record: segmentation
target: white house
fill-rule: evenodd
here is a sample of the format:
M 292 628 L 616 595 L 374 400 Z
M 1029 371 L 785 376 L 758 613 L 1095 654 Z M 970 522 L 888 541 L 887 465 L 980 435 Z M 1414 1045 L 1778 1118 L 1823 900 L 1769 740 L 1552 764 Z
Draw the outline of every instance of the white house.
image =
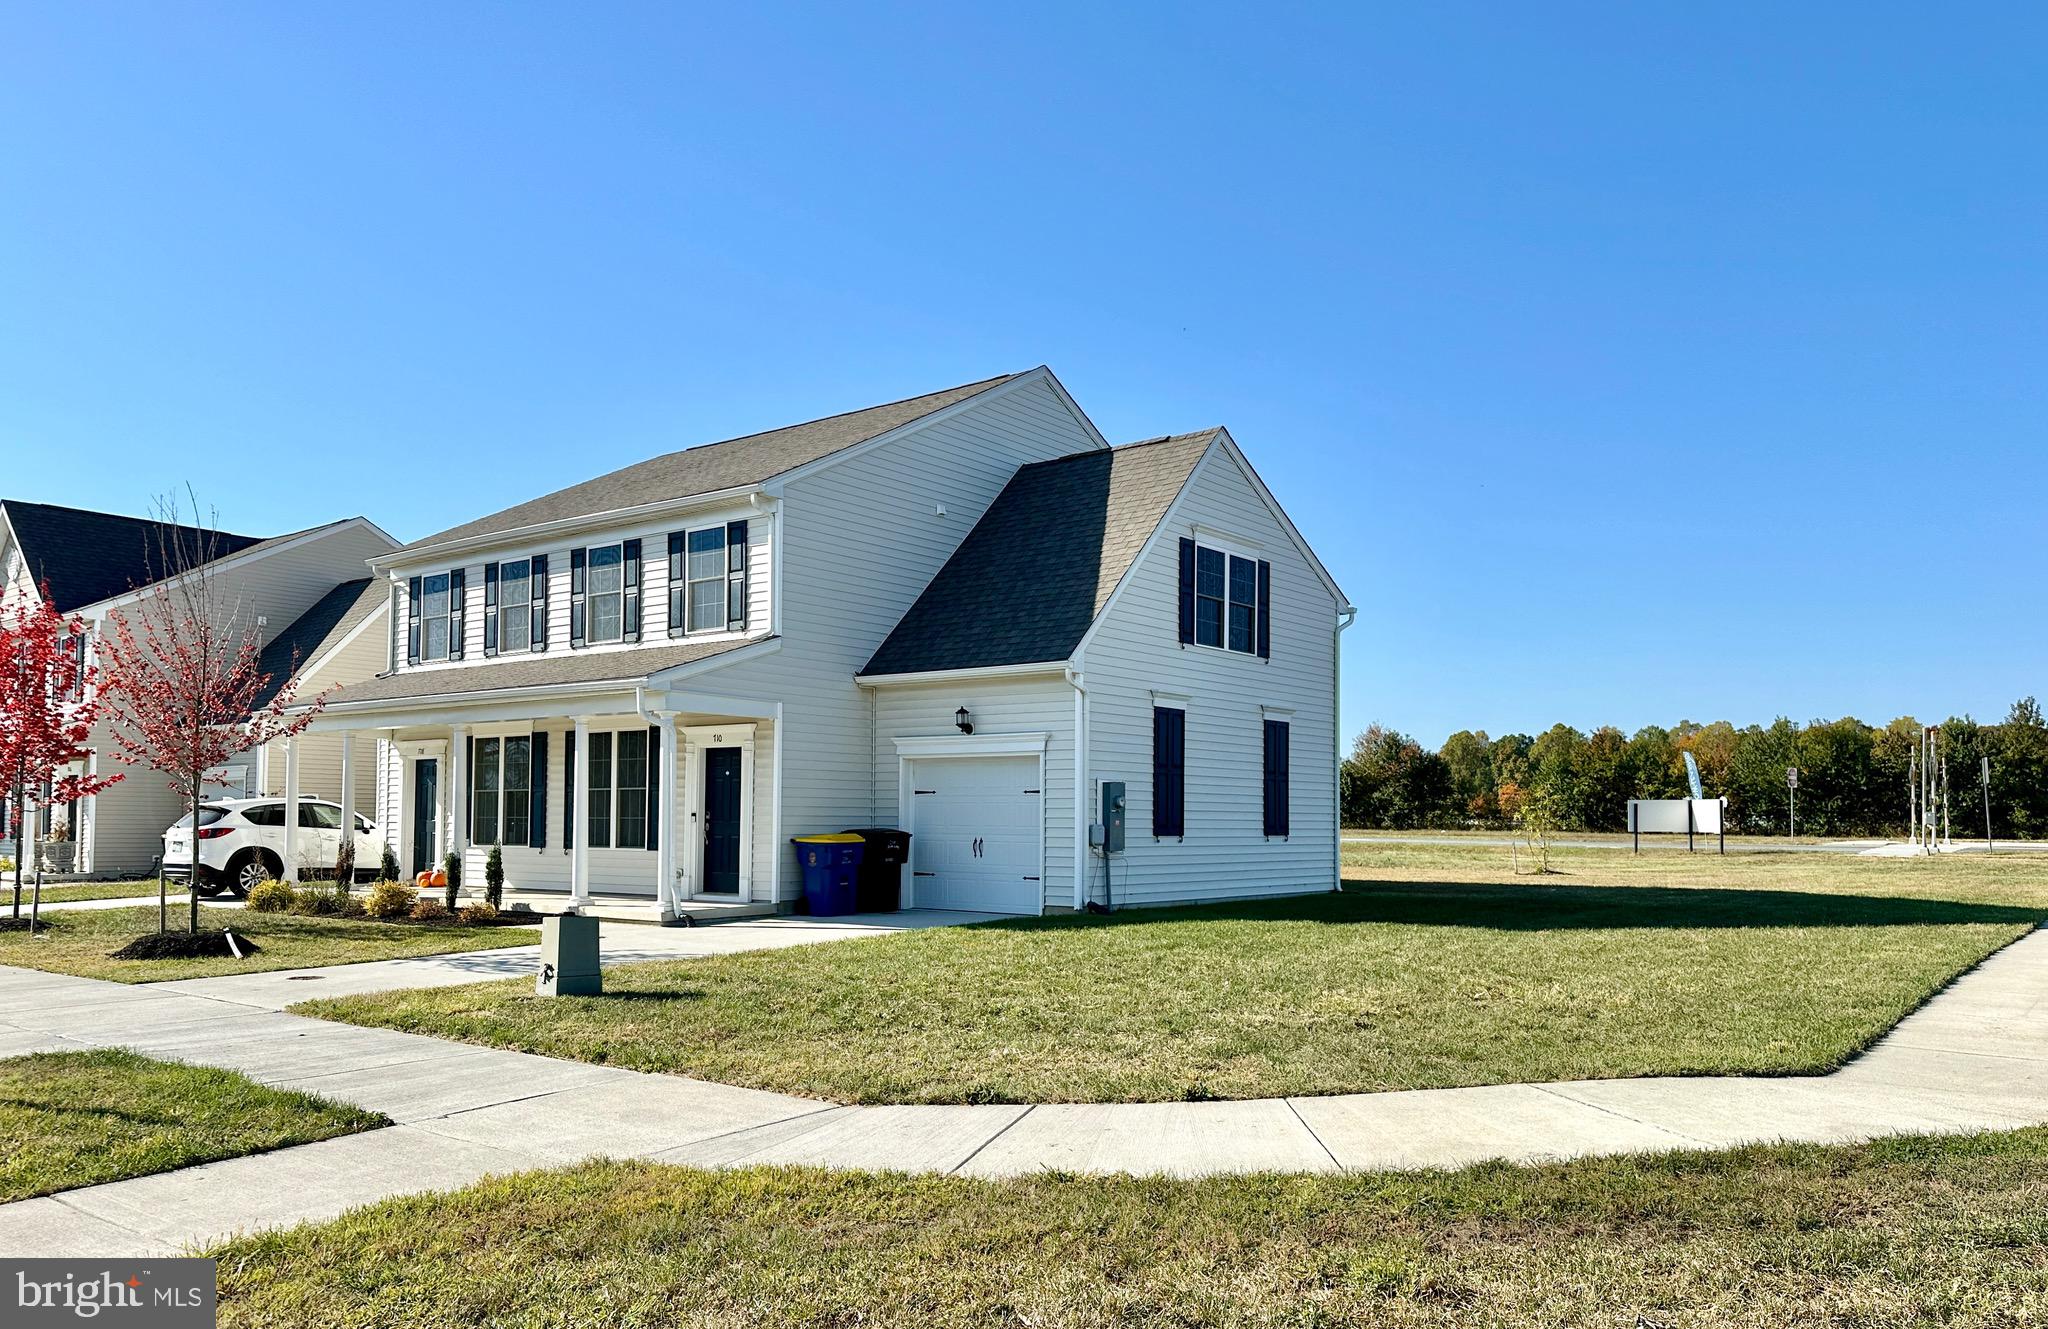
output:
M 171 550 L 206 559 L 200 571 L 222 583 L 216 600 L 233 607 L 238 625 L 261 643 L 273 692 L 296 673 L 303 696 L 336 682 L 372 676 L 383 666 L 382 635 L 363 621 L 372 610 L 379 620 L 387 610 L 381 588 L 365 608 L 366 560 L 398 543 L 364 517 L 354 517 L 271 538 L 238 535 L 115 514 L 13 500 L 0 501 L 0 606 L 48 598 L 59 611 L 85 620 L 88 630 L 80 647 L 89 653 L 113 614 L 131 610 L 158 585 Z M 185 812 L 184 796 L 158 771 L 121 764 L 107 721 L 92 733 L 85 768 L 97 773 L 124 772 L 122 781 L 55 814 L 70 840 L 49 850 L 54 866 L 99 877 L 137 876 L 149 870 L 161 851 L 162 834 Z M 282 791 L 282 765 L 261 749 L 217 772 L 208 792 L 219 796 Z M 296 741 L 307 768 L 303 794 L 339 800 L 339 739 L 310 736 Z M 370 655 L 338 649 L 350 630 L 366 631 L 372 642 Z M 367 778 L 359 787 L 364 798 L 374 792 Z
M 341 735 L 343 762 L 376 767 L 376 817 L 412 869 L 459 851 L 471 884 L 495 842 L 511 886 L 689 910 L 793 908 L 801 892 L 791 835 L 897 825 L 914 835 L 903 904 L 1024 914 L 1073 909 L 1110 894 L 1118 906 L 1329 890 L 1337 883 L 1337 636 L 1354 611 L 1224 429 L 1111 447 L 1045 367 L 650 459 L 370 558 L 391 602 L 385 672 L 334 693 L 310 732 Z M 1129 798 L 1126 847 L 1106 861 L 1088 843 L 1105 781 L 1123 781 Z

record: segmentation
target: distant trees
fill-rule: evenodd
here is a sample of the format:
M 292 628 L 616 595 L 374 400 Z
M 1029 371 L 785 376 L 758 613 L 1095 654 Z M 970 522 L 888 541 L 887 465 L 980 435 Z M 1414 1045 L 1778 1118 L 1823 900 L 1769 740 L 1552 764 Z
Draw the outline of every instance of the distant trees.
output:
M 1767 726 L 1683 721 L 1669 729 L 1650 725 L 1629 736 L 1608 725 L 1586 734 L 1562 723 L 1534 737 L 1459 730 L 1433 753 L 1405 734 L 1374 724 L 1358 737 L 1339 777 L 1344 824 L 1373 829 L 1511 827 L 1532 798 L 1559 830 L 1625 830 L 1627 800 L 1685 796 L 1684 752 L 1692 752 L 1709 795 L 1730 799 L 1730 829 L 1755 834 L 1785 833 L 1787 767 L 1799 768 L 1799 830 L 1827 836 L 1877 835 L 1902 830 L 1906 824 L 1908 772 L 1921 724 L 1908 716 L 1877 729 L 1852 717 L 1799 724 L 1782 717 Z M 1984 810 L 1979 759 L 1990 757 L 1993 830 L 2000 838 L 2048 838 L 2048 724 L 2033 697 L 2015 702 L 2001 723 L 1983 724 L 1965 715 L 1942 722 L 1954 825 L 1958 835 L 1982 836 Z

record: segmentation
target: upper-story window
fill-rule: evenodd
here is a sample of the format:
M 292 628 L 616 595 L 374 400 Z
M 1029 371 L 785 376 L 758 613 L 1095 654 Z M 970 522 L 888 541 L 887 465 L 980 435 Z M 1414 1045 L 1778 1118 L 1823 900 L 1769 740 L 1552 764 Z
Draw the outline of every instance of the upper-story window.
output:
M 1180 641 L 1186 643 L 1264 657 L 1270 657 L 1270 564 L 1185 538 L 1180 541 Z
M 462 659 L 464 643 L 464 571 L 458 568 L 445 572 L 410 578 L 408 593 L 408 661 L 414 663 Z
M 484 564 L 484 649 L 487 656 L 510 652 L 542 651 L 546 648 L 547 588 L 547 556 L 535 555 L 529 558 Z
M 748 587 L 748 522 L 736 521 L 693 530 L 673 532 L 669 540 L 669 635 L 711 631 L 743 631 L 746 627 Z
M 641 540 L 629 539 L 618 543 L 571 550 L 571 646 L 638 641 L 640 637 Z
M 587 604 L 588 619 L 587 640 L 594 643 L 615 642 L 623 638 L 624 567 L 622 545 L 608 545 L 589 549 Z

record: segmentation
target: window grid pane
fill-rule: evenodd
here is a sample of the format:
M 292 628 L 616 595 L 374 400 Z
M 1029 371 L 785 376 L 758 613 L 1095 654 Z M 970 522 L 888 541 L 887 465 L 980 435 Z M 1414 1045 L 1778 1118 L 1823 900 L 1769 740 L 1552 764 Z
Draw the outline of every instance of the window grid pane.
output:
M 724 628 L 726 624 L 724 580 L 722 574 L 718 579 L 692 582 L 690 586 L 690 603 L 689 628 L 693 631 Z
M 480 845 L 489 845 L 497 842 L 499 834 L 499 813 L 500 739 L 479 739 L 474 746 L 475 768 L 472 773 L 473 800 L 471 840 Z
M 502 844 L 524 846 L 530 842 L 531 756 L 531 739 L 526 737 L 512 737 L 504 741 Z
M 1198 597 L 1196 620 L 1196 644 L 1208 646 L 1222 646 L 1223 605 L 1221 600 L 1207 597 Z
M 611 831 L 612 735 L 608 733 L 594 733 L 589 736 L 590 768 L 588 799 L 589 843 L 592 847 L 610 847 Z
M 647 736 L 644 731 L 622 731 L 617 736 L 617 825 L 616 848 L 644 848 L 646 844 Z

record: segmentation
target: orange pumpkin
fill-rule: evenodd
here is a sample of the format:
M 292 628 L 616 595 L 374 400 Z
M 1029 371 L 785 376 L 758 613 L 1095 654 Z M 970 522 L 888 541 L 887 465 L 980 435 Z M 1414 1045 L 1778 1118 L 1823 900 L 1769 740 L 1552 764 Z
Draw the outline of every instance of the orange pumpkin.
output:
M 431 886 L 433 874 L 428 871 L 423 870 L 417 874 L 415 881 L 415 886 L 423 890 Z
M 439 869 L 432 871 L 430 885 L 436 888 L 444 888 L 448 884 L 446 871 Z

